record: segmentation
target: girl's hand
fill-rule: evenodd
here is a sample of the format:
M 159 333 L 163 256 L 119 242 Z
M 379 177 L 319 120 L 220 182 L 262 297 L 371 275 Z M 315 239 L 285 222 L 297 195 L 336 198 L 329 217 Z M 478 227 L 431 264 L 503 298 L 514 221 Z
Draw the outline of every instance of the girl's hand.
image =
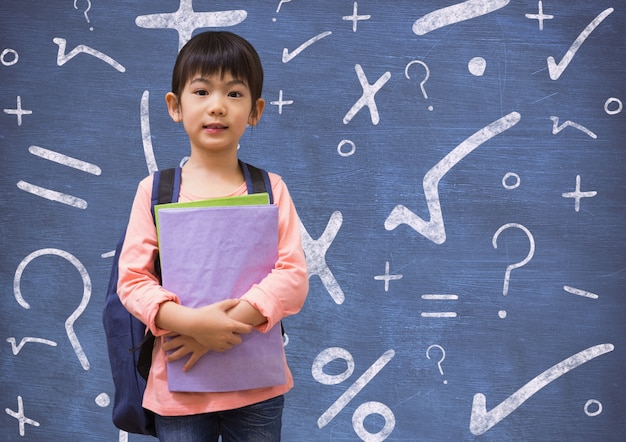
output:
M 189 335 L 200 344 L 210 350 L 222 352 L 231 349 L 233 346 L 241 344 L 241 334 L 245 334 L 249 333 L 253 330 L 253 326 L 229 317 L 227 313 L 230 309 L 239 304 L 240 301 L 236 299 L 227 299 L 216 303 L 193 310 L 191 321 L 194 323 L 193 332 Z
M 188 336 L 180 335 L 170 334 L 165 336 L 162 347 L 164 351 L 169 352 L 167 355 L 167 362 L 173 362 L 189 355 L 190 355 L 183 367 L 183 371 L 187 371 L 191 369 L 204 354 L 210 350 L 210 349 L 201 345 L 194 339 Z

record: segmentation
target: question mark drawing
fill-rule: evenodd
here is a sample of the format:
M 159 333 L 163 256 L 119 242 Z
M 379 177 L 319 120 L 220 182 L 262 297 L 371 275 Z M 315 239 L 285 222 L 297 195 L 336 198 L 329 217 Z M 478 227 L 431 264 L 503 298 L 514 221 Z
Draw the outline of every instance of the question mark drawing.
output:
M 20 287 L 22 275 L 26 267 L 36 258 L 45 255 L 54 255 L 62 257 L 71 263 L 77 270 L 82 278 L 83 286 L 83 293 L 81 301 L 79 305 L 65 321 L 65 327 L 68 338 L 84 370 L 89 370 L 90 364 L 74 330 L 74 323 L 84 311 L 89 303 L 92 290 L 92 285 L 91 280 L 87 271 L 83 264 L 73 255 L 63 250 L 52 248 L 36 250 L 24 258 L 17 267 L 14 278 L 14 296 L 19 305 L 26 309 L 30 309 L 30 304 L 23 298 Z
M 508 292 L 511 271 L 527 264 L 533 257 L 535 250 L 535 242 L 532 233 L 523 225 L 516 223 L 509 223 L 500 227 L 495 233 L 492 239 L 492 244 L 495 250 L 497 247 L 497 240 L 500 234 L 505 230 L 511 228 L 517 228 L 522 230 L 528 237 L 530 245 L 529 251 L 526 257 L 520 262 L 508 265 L 505 274 L 503 288 L 503 295 L 506 296 Z M 506 317 L 506 310 L 501 310 L 498 315 L 502 318 Z
M 415 60 L 408 63 L 405 68 L 405 76 L 407 79 L 411 79 L 408 72 L 410 66 L 414 64 L 419 64 L 423 66 L 425 70 L 426 74 L 424 78 L 420 83 L 420 88 L 425 99 L 429 99 L 424 86 L 430 75 L 430 71 L 428 65 L 424 62 L 420 60 Z M 427 107 L 429 111 L 434 110 L 432 105 Z
M 434 347 L 439 348 L 442 353 L 442 355 L 440 359 L 437 364 L 440 373 L 443 377 L 443 370 L 441 365 L 442 363 L 445 359 L 445 352 L 444 348 L 437 344 L 433 344 L 428 347 L 426 351 L 426 355 L 429 360 L 431 359 L 430 354 L 429 356 L 429 351 Z M 444 380 L 442 383 L 447 384 L 447 380 Z
M 288 3 L 292 1 L 290 0 L 280 0 L 280 1 L 275 12 L 278 13 L 280 12 L 281 7 L 284 3 Z M 274 17 L 273 19 L 272 17 L 272 21 L 275 22 L 278 20 Z
M 90 24 L 90 20 L 88 16 L 88 12 L 91 8 L 91 2 L 90 0 L 86 0 L 87 4 L 88 4 L 87 8 L 84 12 L 84 16 L 88 24 L 89 22 Z M 74 0 L 73 6 L 74 4 L 74 9 L 78 10 L 78 8 L 77 4 L 78 0 Z M 89 27 L 90 31 L 93 31 L 94 28 L 93 27 Z

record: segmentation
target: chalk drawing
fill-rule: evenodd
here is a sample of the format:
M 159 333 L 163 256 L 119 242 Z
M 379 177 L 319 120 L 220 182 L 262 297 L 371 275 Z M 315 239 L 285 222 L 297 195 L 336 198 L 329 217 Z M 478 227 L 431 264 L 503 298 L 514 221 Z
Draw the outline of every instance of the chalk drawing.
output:
M 29 152 L 34 155 L 47 160 L 78 170 L 97 176 L 101 175 L 101 169 L 97 166 L 93 164 L 80 160 L 74 158 L 42 147 L 32 145 L 29 148 Z
M 95 57 L 108 64 L 120 72 L 124 73 L 126 71 L 125 67 L 107 55 L 86 45 L 79 45 L 69 52 L 70 53 L 65 54 L 66 46 L 66 39 L 57 37 L 52 39 L 58 46 L 57 65 L 62 66 L 80 53 L 84 53 Z
M 583 43 L 607 16 L 611 14 L 614 10 L 613 8 L 608 8 L 602 12 L 581 32 L 559 63 L 557 63 L 554 57 L 550 56 L 547 58 L 547 62 L 550 78 L 553 80 L 558 80 L 567 67 L 568 67 L 577 51 L 578 51 Z
M 452 294 L 421 294 L 421 299 L 429 301 L 458 301 L 458 295 Z M 457 318 L 457 313 L 453 311 L 432 311 L 430 312 L 421 312 L 421 317 L 430 318 Z
M 22 116 L 25 115 L 30 115 L 32 114 L 32 110 L 26 110 L 22 109 L 21 96 L 17 96 L 16 105 L 16 109 L 12 109 L 8 108 L 3 110 L 6 114 L 12 115 L 16 115 L 17 119 L 18 126 L 22 126 Z
M 179 9 L 173 13 L 163 13 L 137 16 L 134 23 L 139 27 L 151 29 L 173 29 L 177 31 L 179 36 L 179 51 L 183 47 L 186 42 L 191 39 L 192 34 L 196 29 L 210 27 L 228 27 L 236 25 L 244 21 L 247 16 L 247 11 L 243 10 L 234 10 L 211 12 L 195 12 L 193 9 L 193 0 L 180 0 Z
M 9 48 L 5 48 L 0 55 L 0 62 L 5 66 L 11 66 L 16 64 L 19 60 L 19 56 L 18 52 L 13 49 Z M 12 59 L 8 59 L 9 54 L 11 57 L 12 55 Z
M 486 64 L 487 64 L 485 59 L 481 57 L 473 57 L 468 63 L 468 69 L 471 74 L 475 76 L 483 76 L 486 69 Z
M 330 31 L 325 31 L 311 38 L 290 52 L 287 47 L 283 49 L 282 58 L 282 63 L 287 63 L 297 56 L 303 51 L 310 46 L 323 38 L 328 36 L 333 33 Z
M 356 146 L 354 142 L 350 140 L 344 139 L 345 140 L 341 140 L 337 147 L 337 151 L 340 156 L 346 157 L 350 156 L 354 154 L 356 150 Z M 346 146 L 346 144 L 350 146 L 350 150 L 346 151 L 342 149 L 345 144 Z
M 505 272 L 503 288 L 503 295 L 507 295 L 508 293 L 510 277 L 512 270 L 519 268 L 527 264 L 531 260 L 534 255 L 535 249 L 535 241 L 531 232 L 523 225 L 516 223 L 507 223 L 498 229 L 493 236 L 492 241 L 492 245 L 494 249 L 498 249 L 497 241 L 500 234 L 505 230 L 512 228 L 517 228 L 523 231 L 529 239 L 529 250 L 527 256 L 522 260 L 516 263 L 508 265 Z
M 384 404 L 377 401 L 368 401 L 359 405 L 353 414 L 352 419 L 353 428 L 355 432 L 360 439 L 367 442 L 380 442 L 386 440 L 394 430 L 396 421 L 395 416 L 390 408 Z M 378 432 L 374 433 L 369 432 L 365 427 L 364 424 L 366 418 L 374 414 L 380 415 L 384 420 L 384 426 Z
M 90 299 L 92 288 L 91 280 L 87 271 L 83 264 L 73 255 L 63 250 L 52 248 L 48 248 L 34 251 L 23 259 L 18 266 L 15 273 L 13 286 L 14 296 L 19 305 L 26 309 L 30 309 L 30 305 L 25 300 L 22 295 L 20 286 L 23 273 L 30 262 L 39 257 L 47 255 L 52 255 L 59 256 L 70 262 L 76 269 L 81 277 L 83 284 L 83 292 L 80 304 L 65 321 L 65 325 L 66 333 L 80 363 L 84 370 L 89 370 L 90 364 L 74 330 L 74 324 L 87 307 Z
M 281 8 L 284 3 L 288 3 L 292 1 L 290 0 L 280 0 L 280 1 L 275 12 L 278 13 L 279 13 Z M 274 16 L 272 19 L 273 22 L 276 22 L 277 20 Z
M 101 169 L 96 165 L 38 146 L 29 146 L 29 152 L 34 155 L 41 158 L 97 176 L 101 174 Z M 43 198 L 53 201 L 62 203 L 77 208 L 86 209 L 88 205 L 86 201 L 80 198 L 70 195 L 45 188 L 21 180 L 16 184 L 19 189 Z
M 618 114 L 622 111 L 623 107 L 623 103 L 620 99 L 613 97 L 611 97 L 605 101 L 604 108 L 605 112 L 609 115 L 614 115 Z M 616 105 L 616 107 L 612 109 L 611 108 L 612 105 Z
M 35 427 L 39 427 L 40 423 L 32 419 L 26 417 L 24 413 L 24 409 L 23 400 L 21 396 L 17 396 L 18 406 L 18 412 L 14 411 L 8 408 L 5 408 L 5 412 L 10 416 L 17 419 L 19 427 L 19 433 L 21 437 L 25 436 L 25 425 L 27 424 Z
M 438 361 L 437 366 L 442 377 L 444 374 L 441 364 L 445 360 L 446 354 L 446 353 L 443 347 L 437 344 L 433 344 L 428 347 L 426 351 L 426 355 L 429 360 L 431 359 L 430 355 L 429 353 L 432 348 L 438 348 L 441 352 L 442 353 L 441 357 Z M 447 384 L 447 380 L 444 380 L 442 383 Z
M 597 195 L 597 191 L 588 191 L 582 192 L 580 189 L 581 179 L 580 175 L 576 175 L 576 189 L 572 192 L 568 192 L 562 193 L 562 197 L 567 198 L 573 198 L 575 201 L 575 211 L 579 213 L 580 207 L 580 202 L 582 198 L 589 197 L 593 197 Z
M 359 15 L 358 12 L 358 5 L 356 1 L 355 1 L 353 5 L 353 11 L 352 15 L 348 16 L 344 16 L 341 18 L 345 21 L 352 21 L 352 28 L 353 32 L 357 32 L 357 26 L 359 21 L 365 20 L 369 20 L 371 17 L 371 15 Z
M 64 204 L 81 209 L 85 209 L 88 207 L 88 203 L 83 199 L 60 192 L 45 188 L 21 180 L 17 182 L 17 187 L 21 190 L 46 199 Z
M 499 119 L 473 134 L 455 148 L 426 173 L 423 180 L 423 188 L 431 220 L 427 222 L 403 205 L 396 205 L 384 223 L 386 230 L 393 230 L 402 224 L 406 224 L 436 244 L 445 243 L 446 235 L 438 190 L 438 186 L 441 179 L 459 162 L 474 150 L 487 141 L 516 125 L 521 120 L 521 115 L 515 111 Z
M 508 190 L 512 190 L 517 188 L 519 187 L 521 183 L 521 179 L 519 175 L 515 173 L 511 172 L 507 172 L 504 176 L 502 180 L 502 184 L 504 188 Z M 511 178 L 515 179 L 514 180 L 513 184 L 508 184 L 508 180 Z
M 388 292 L 389 286 L 389 282 L 397 280 L 402 279 L 403 275 L 398 275 L 400 274 L 394 275 L 390 274 L 390 265 L 389 261 L 386 261 L 385 269 L 385 273 L 384 275 L 380 275 L 374 276 L 375 281 L 376 280 L 380 280 L 384 281 L 384 288 L 385 292 Z
M 352 375 L 355 365 L 353 357 L 346 349 L 338 347 L 332 347 L 324 350 L 317 355 L 312 366 L 312 376 L 319 382 L 325 385 L 336 385 L 347 379 Z M 319 429 L 323 428 L 347 406 L 357 394 L 365 388 L 374 378 L 395 356 L 395 351 L 391 348 L 383 354 L 336 400 L 320 417 L 317 422 Z M 329 375 L 323 371 L 324 366 L 337 359 L 345 360 L 347 367 L 345 371 L 337 375 Z M 369 414 L 379 414 L 384 417 L 393 413 L 386 405 L 378 403 L 375 408 L 373 404 L 365 408 Z M 395 417 L 392 424 L 387 420 L 384 428 L 376 435 L 374 440 L 384 440 L 392 432 L 395 425 Z M 359 415 L 358 421 L 362 422 L 365 416 Z M 362 437 L 357 433 L 364 440 L 369 440 Z
M 9 337 L 5 340 L 11 344 L 12 350 L 13 355 L 18 355 L 19 353 L 26 343 L 37 343 L 51 346 L 56 348 L 57 343 L 53 341 L 47 339 L 31 337 L 23 337 L 18 345 L 15 337 Z
M 369 84 L 361 65 L 356 64 L 355 69 L 359 80 L 363 90 L 363 94 L 359 99 L 346 114 L 343 119 L 343 124 L 348 124 L 352 119 L 362 108 L 366 106 L 369 108 L 371 117 L 372 124 L 377 125 L 379 122 L 379 116 L 377 106 L 375 100 L 375 95 L 391 77 L 391 72 L 386 72 L 372 85 Z
M 430 73 L 430 69 L 426 63 L 420 60 L 415 60 L 408 63 L 405 67 L 405 78 L 410 79 L 408 71 L 410 66 L 414 64 L 419 64 L 424 67 L 425 71 L 425 75 L 420 84 L 420 88 L 423 95 L 425 99 L 428 99 L 428 96 L 424 86 L 429 77 Z M 431 111 L 433 110 L 433 106 L 428 106 L 428 110 Z
M 148 169 L 148 174 L 152 174 L 158 170 L 158 168 L 152 143 L 149 112 L 149 91 L 145 90 L 142 94 L 140 108 L 140 119 L 143 149 L 147 167 Z
M 614 350 L 614 345 L 607 343 L 590 347 L 566 359 L 551 367 L 530 381 L 490 411 L 486 411 L 486 398 L 484 394 L 478 393 L 474 395 L 469 426 L 471 433 L 478 436 L 483 434 L 504 419 L 510 414 L 541 389 L 565 374 L 583 364 L 597 357 L 605 354 Z
M 594 399 L 590 399 L 585 403 L 584 407 L 584 411 L 586 415 L 592 417 L 597 416 L 602 413 L 603 407 L 602 408 L 602 403 L 599 401 Z M 590 411 L 590 406 L 591 408 L 594 405 L 598 408 L 594 411 Z
M 565 291 L 572 294 L 593 299 L 597 299 L 600 297 L 597 294 L 580 289 L 565 285 L 563 287 L 564 291 Z
M 541 0 L 539 0 L 538 3 L 538 10 L 537 14 L 532 14 L 528 13 L 524 16 L 529 19 L 534 19 L 538 20 L 539 28 L 540 31 L 544 30 L 543 29 L 544 20 L 554 19 L 554 15 L 544 14 L 543 9 L 543 4 Z
M 412 29 L 415 34 L 421 36 L 440 28 L 491 13 L 502 8 L 508 4 L 511 0 L 468 0 L 463 2 L 436 10 L 427 14 L 414 22 Z
M 280 10 L 282 6 L 284 3 L 288 3 L 292 1 L 293 0 L 280 0 L 280 1 L 277 7 L 276 12 L 276 13 L 280 12 Z
M 278 106 L 279 115 L 280 114 L 282 114 L 282 110 L 284 105 L 291 105 L 295 102 L 292 100 L 283 100 L 283 91 L 282 88 L 279 92 L 279 99 L 276 101 L 270 101 L 270 104 Z
M 552 134 L 557 134 L 563 130 L 567 127 L 572 127 L 586 134 L 593 139 L 597 138 L 596 134 L 585 127 L 581 125 L 569 120 L 564 122 L 563 124 L 559 125 L 559 118 L 556 116 L 551 116 L 550 118 L 553 122 Z
M 317 240 L 313 240 L 302 223 L 300 222 L 302 241 L 307 263 L 309 278 L 316 275 L 319 276 L 323 284 L 337 305 L 342 304 L 345 299 L 344 293 L 327 264 L 325 255 L 341 227 L 343 220 L 341 212 L 335 211 L 331 216 L 324 232 Z
M 103 408 L 107 407 L 110 403 L 110 399 L 109 395 L 105 393 L 101 393 L 96 397 L 95 402 L 97 405 Z
M 88 5 L 85 11 L 84 12 L 84 16 L 88 24 L 89 22 L 90 24 L 90 20 L 88 16 L 88 12 L 91 8 L 92 7 L 91 2 L 90 0 L 86 0 L 86 1 Z M 74 0 L 74 8 L 78 10 L 78 8 L 77 4 L 78 0 Z M 90 27 L 90 31 L 93 31 L 94 27 Z

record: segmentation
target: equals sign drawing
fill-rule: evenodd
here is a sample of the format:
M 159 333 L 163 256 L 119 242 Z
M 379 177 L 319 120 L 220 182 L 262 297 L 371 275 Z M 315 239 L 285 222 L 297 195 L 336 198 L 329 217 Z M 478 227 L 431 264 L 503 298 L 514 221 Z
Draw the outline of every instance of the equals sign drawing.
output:
M 60 153 L 37 146 L 29 146 L 30 153 L 41 158 L 98 176 L 101 174 L 101 169 L 96 165 L 80 160 L 68 156 Z M 22 190 L 40 197 L 82 209 L 86 209 L 88 205 L 86 201 L 80 198 L 70 195 L 45 188 L 21 180 L 17 183 L 17 187 Z
M 423 300 L 436 301 L 454 301 L 458 300 L 458 296 L 453 294 L 424 294 L 420 296 Z M 420 313 L 422 317 L 433 318 L 453 318 L 457 317 L 457 313 L 453 311 L 440 311 L 424 312 L 424 311 Z

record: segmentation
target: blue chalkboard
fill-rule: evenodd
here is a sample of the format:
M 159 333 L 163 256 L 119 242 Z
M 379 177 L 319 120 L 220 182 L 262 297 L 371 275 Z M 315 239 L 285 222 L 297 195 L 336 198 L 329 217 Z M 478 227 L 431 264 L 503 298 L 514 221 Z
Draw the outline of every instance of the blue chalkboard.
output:
M 626 98 L 626 10 L 621 2 L 600 0 L 318 1 L 67 0 L 2 2 L 0 38 L 0 144 L 1 150 L 0 311 L 0 439 L 32 441 L 104 441 L 149 440 L 117 430 L 110 420 L 113 393 L 101 315 L 112 252 L 126 222 L 137 182 L 153 170 L 178 165 L 189 152 L 184 130 L 169 119 L 164 102 L 176 53 L 192 34 L 208 29 L 229 29 L 252 41 L 264 62 L 266 111 L 259 125 L 243 135 L 240 158 L 284 176 L 298 209 L 310 274 L 310 294 L 300 315 L 285 320 L 288 359 L 297 385 L 287 396 L 282 439 L 289 441 L 623 440 L 626 429 L 626 253 L 626 172 L 624 102 Z

